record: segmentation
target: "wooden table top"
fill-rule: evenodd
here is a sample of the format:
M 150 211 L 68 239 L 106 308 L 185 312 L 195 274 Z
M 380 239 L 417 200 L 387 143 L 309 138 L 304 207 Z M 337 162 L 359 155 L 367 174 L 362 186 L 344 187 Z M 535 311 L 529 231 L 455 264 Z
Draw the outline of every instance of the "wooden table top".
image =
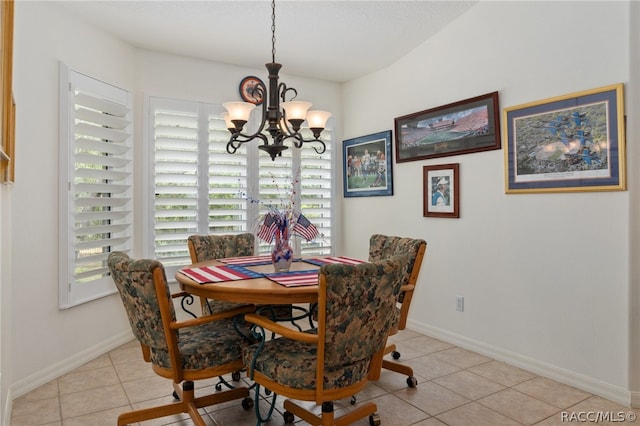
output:
M 194 295 L 213 299 L 241 303 L 266 304 L 289 304 L 318 302 L 318 285 L 312 285 L 293 287 L 285 287 L 265 277 L 201 284 L 179 272 L 175 276 L 182 290 Z M 318 266 L 301 261 L 292 262 L 290 271 L 297 271 L 319 269 Z M 274 272 L 273 264 L 265 264 L 244 267 L 249 270 L 261 273 Z M 191 268 L 207 266 L 221 266 L 225 264 L 215 260 L 192 264 L 186 268 Z

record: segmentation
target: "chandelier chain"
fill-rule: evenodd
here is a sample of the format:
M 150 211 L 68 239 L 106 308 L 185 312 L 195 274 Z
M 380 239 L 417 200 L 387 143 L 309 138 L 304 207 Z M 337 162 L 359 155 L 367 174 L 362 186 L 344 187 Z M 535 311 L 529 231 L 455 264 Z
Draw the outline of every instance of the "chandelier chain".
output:
M 275 62 L 275 51 L 276 53 L 275 47 L 275 43 L 276 39 L 275 34 L 275 0 L 272 0 L 272 24 L 271 28 L 272 34 L 272 62 Z

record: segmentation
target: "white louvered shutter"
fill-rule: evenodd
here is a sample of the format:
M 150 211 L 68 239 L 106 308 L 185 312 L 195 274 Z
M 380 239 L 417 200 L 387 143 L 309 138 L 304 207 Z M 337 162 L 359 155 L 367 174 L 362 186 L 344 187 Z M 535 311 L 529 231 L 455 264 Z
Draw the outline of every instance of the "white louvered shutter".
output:
M 167 276 L 171 279 L 178 268 L 191 263 L 188 250 L 187 240 L 190 235 L 224 234 L 245 232 L 247 228 L 247 202 L 246 197 L 248 160 L 244 146 L 234 155 L 226 153 L 226 145 L 229 135 L 221 115 L 222 107 L 215 108 L 208 104 L 159 98 L 150 98 L 152 147 L 152 162 L 154 194 L 152 211 L 154 216 L 152 234 L 153 256 L 165 265 Z
M 333 252 L 332 241 L 333 215 L 333 168 L 333 140 L 331 124 L 333 120 L 329 120 L 325 129 L 321 135 L 321 139 L 325 142 L 326 150 L 322 155 L 317 154 L 314 148 L 318 144 L 305 144 L 301 151 L 300 168 L 301 172 L 300 185 L 300 203 L 304 216 L 318 228 L 319 235 L 311 241 L 301 240 L 300 254 L 304 256 L 321 255 L 328 255 Z M 312 133 L 305 128 L 305 138 L 312 138 Z
M 61 227 L 60 250 L 60 308 L 66 308 L 116 292 L 105 261 L 111 251 L 130 251 L 132 247 L 133 224 L 132 203 L 132 94 L 127 91 L 68 69 L 61 64 L 61 145 L 60 166 L 61 208 L 60 217 Z

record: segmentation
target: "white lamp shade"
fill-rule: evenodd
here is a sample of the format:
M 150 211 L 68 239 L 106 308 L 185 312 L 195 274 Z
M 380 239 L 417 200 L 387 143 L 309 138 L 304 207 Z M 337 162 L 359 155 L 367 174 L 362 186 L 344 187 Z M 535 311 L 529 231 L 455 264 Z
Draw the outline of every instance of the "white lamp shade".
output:
M 288 120 L 294 120 L 292 119 L 304 120 L 308 109 L 311 107 L 312 103 L 303 101 L 290 101 L 288 102 L 283 102 L 282 107 L 285 111 L 287 121 Z
M 229 116 L 229 121 L 236 120 L 241 120 L 245 122 L 249 121 L 250 113 L 255 109 L 256 105 L 251 103 L 245 102 L 227 102 L 222 105 L 227 109 Z
M 228 129 L 232 129 L 236 126 L 231 122 L 229 112 L 223 112 L 221 115 L 223 118 L 225 122 L 225 127 Z
M 331 114 L 330 112 L 316 110 L 313 111 L 308 111 L 306 118 L 309 128 L 318 128 L 325 129 L 327 120 L 330 118 Z

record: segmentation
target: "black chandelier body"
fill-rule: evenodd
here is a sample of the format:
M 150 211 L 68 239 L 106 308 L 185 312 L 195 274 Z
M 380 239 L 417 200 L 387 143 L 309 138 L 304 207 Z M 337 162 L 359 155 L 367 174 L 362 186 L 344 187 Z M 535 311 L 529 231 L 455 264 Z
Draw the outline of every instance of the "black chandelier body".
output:
M 297 90 L 286 86 L 284 82 L 279 83 L 279 72 L 282 65 L 275 62 L 275 0 L 272 0 L 272 62 L 265 65 L 268 71 L 268 87 L 260 80 L 255 84 L 253 95 L 256 99 L 262 99 L 262 113 L 261 122 L 254 134 L 243 134 L 243 129 L 256 105 L 249 102 L 230 102 L 223 104 L 228 112 L 224 114 L 226 123 L 231 136 L 227 144 L 227 152 L 233 154 L 245 143 L 258 139 L 264 142 L 258 148 L 268 153 L 273 160 L 289 147 L 283 142 L 290 138 L 296 148 L 302 148 L 304 143 L 315 143 L 319 145 L 312 148 L 319 154 L 326 152 L 326 145 L 320 138 L 321 133 L 324 129 L 327 121 L 331 114 L 324 111 L 307 111 L 312 103 L 301 101 L 295 101 Z M 313 135 L 313 139 L 305 139 L 300 131 L 302 124 L 306 120 Z M 291 100 L 286 100 L 289 95 Z

